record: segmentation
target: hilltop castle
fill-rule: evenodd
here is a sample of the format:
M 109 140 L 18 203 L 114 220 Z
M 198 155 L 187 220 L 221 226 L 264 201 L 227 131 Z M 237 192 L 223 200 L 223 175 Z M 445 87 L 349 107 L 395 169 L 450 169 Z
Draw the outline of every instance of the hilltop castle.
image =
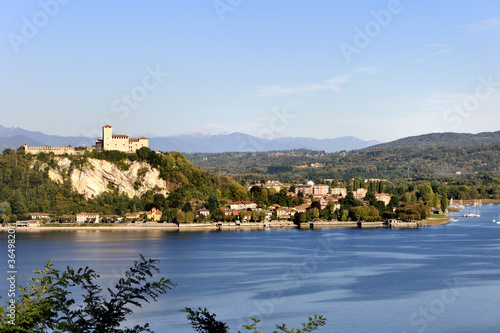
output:
M 146 138 L 142 137 L 138 139 L 134 138 L 129 138 L 129 136 L 125 135 L 112 134 L 112 126 L 106 125 L 102 127 L 103 133 L 102 140 L 96 140 L 96 149 L 101 150 L 116 150 L 124 152 L 134 152 L 142 147 L 148 147 L 150 141 Z
M 43 147 L 37 147 L 29 146 L 26 144 L 23 145 L 26 153 L 34 154 L 45 153 L 53 153 L 56 155 L 70 154 L 68 155 L 82 154 L 86 151 L 99 150 L 115 150 L 132 153 L 141 148 L 142 147 L 148 147 L 150 141 L 146 138 L 142 137 L 138 139 L 134 138 L 130 138 L 126 135 L 116 135 L 112 134 L 112 126 L 108 125 L 102 126 L 103 133 L 102 140 L 96 140 L 96 143 L 95 147 L 88 147 L 85 149 L 82 148 L 76 149 L 70 146 L 58 147 L 47 146 Z

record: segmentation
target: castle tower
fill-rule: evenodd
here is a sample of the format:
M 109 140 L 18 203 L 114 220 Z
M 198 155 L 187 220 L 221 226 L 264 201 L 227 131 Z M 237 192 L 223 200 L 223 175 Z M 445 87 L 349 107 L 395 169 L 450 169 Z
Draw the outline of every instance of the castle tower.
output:
M 111 150 L 112 148 L 112 126 L 108 125 L 106 125 L 102 127 L 103 133 L 103 137 L 102 135 L 103 141 L 102 145 L 103 149 L 104 150 Z

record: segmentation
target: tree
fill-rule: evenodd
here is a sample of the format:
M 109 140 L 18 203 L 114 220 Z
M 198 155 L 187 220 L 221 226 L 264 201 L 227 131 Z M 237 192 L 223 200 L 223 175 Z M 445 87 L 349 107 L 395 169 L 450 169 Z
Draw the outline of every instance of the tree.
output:
M 44 266 L 45 270 L 34 270 L 39 277 L 30 280 L 34 282 L 29 284 L 25 287 L 19 286 L 20 293 L 19 300 L 15 303 L 16 319 L 15 324 L 9 323 L 8 311 L 7 307 L 2 307 L 1 311 L 0 332 L 26 332 L 30 333 L 51 331 L 60 332 L 102 332 L 125 333 L 152 332 L 149 328 L 149 324 L 137 325 L 132 328 L 119 328 L 126 319 L 127 315 L 132 314 L 131 305 L 141 307 L 143 300 L 148 303 L 152 300 L 156 301 L 160 294 L 164 294 L 176 284 L 164 278 L 154 281 L 148 281 L 154 272 L 160 272 L 156 265 L 160 260 L 152 259 L 146 259 L 141 255 L 139 261 L 135 261 L 133 265 L 117 283 L 113 289 L 108 288 L 109 299 L 105 299 L 102 293 L 102 288 L 93 282 L 100 277 L 90 267 L 80 268 L 77 272 L 68 266 L 65 271 L 56 270 L 50 261 Z M 75 306 L 75 301 L 71 291 L 80 288 L 83 293 L 83 305 Z
M 218 208 L 212 214 L 212 219 L 217 220 L 215 221 L 220 221 L 224 220 L 225 216 L 225 212 L 222 209 Z
M 200 333 L 225 333 L 229 332 L 229 327 L 223 322 L 215 320 L 216 315 L 211 313 L 205 308 L 203 309 L 200 307 L 195 311 L 188 307 L 181 311 L 187 313 L 187 317 L 191 324 L 194 330 Z
M 26 209 L 24 199 L 21 194 L 20 190 L 16 190 L 14 196 L 11 201 L 10 204 L 13 215 L 14 214 L 19 217 L 24 216 L 26 212 Z
M 194 220 L 195 216 L 193 212 L 186 212 L 185 215 L 185 222 L 190 223 L 192 223 Z
M 449 205 L 448 199 L 446 191 L 441 195 L 441 209 L 444 213 L 446 211 Z
M 1 202 L 0 205 L 0 215 L 4 214 L 10 206 L 8 202 Z
M 320 326 L 324 326 L 326 323 L 326 319 L 321 315 L 314 315 L 314 317 L 309 316 L 307 322 L 302 323 L 302 328 L 298 329 L 295 328 L 287 329 L 286 324 L 276 325 L 277 330 L 276 330 L 271 333 L 276 333 L 280 332 L 287 333 L 304 333 L 311 332 L 317 330 Z M 262 331 L 258 331 L 256 327 L 260 320 L 256 319 L 252 317 L 250 319 L 254 322 L 248 325 L 244 325 L 243 328 L 252 333 L 262 333 Z M 239 330 L 238 333 L 242 333 Z
M 352 207 L 358 206 L 362 206 L 362 203 L 354 198 L 354 196 L 352 192 L 350 191 L 348 191 L 346 197 L 339 200 L 340 203 L 343 209 L 349 209 Z
M 142 147 L 136 151 L 136 153 L 139 159 L 142 160 L 147 160 L 149 157 L 152 151 L 150 148 L 146 147 Z
M 207 208 L 210 212 L 212 214 L 218 209 L 220 208 L 220 204 L 216 194 L 210 194 L 208 199 Z
M 199 308 L 195 311 L 187 307 L 182 311 L 188 313 L 187 317 L 190 322 L 193 329 L 200 333 L 225 333 L 229 332 L 229 327 L 223 322 L 215 320 L 216 315 L 211 313 L 205 308 Z M 286 333 L 308 333 L 317 330 L 320 326 L 324 326 L 326 323 L 326 319 L 321 315 L 314 315 L 314 317 L 309 317 L 307 322 L 302 323 L 302 328 L 298 329 L 295 328 L 287 329 L 286 324 L 276 325 L 277 330 L 276 330 L 271 333 L 277 333 L 281 332 Z M 244 330 L 251 333 L 261 333 L 263 332 L 257 329 L 257 324 L 261 321 L 251 317 L 252 323 L 247 325 L 243 325 Z M 237 333 L 242 333 L 239 329 Z

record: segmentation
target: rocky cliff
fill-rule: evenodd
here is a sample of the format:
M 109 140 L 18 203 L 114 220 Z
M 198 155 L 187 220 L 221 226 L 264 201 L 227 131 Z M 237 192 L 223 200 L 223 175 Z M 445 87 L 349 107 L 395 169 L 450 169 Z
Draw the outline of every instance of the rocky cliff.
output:
M 129 167 L 125 170 L 114 163 L 103 160 L 95 159 L 91 158 L 79 168 L 71 167 L 71 161 L 65 157 L 57 157 L 54 159 L 58 166 L 53 168 L 44 163 L 41 167 L 41 169 L 49 168 L 48 173 L 51 180 L 61 183 L 66 179 L 70 182 L 74 190 L 88 198 L 95 196 L 110 190 L 117 189 L 119 193 L 125 193 L 130 197 L 137 196 L 141 196 L 149 190 L 155 190 L 156 193 L 167 195 L 168 191 L 167 183 L 159 177 L 159 170 L 152 168 L 147 162 L 125 162 Z

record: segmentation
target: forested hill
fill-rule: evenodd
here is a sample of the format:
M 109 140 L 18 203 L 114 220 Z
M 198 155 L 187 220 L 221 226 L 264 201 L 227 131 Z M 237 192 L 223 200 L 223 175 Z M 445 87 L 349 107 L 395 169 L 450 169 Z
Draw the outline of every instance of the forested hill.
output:
M 500 131 L 494 132 L 484 132 L 476 134 L 462 133 L 434 133 L 416 136 L 407 137 L 390 142 L 376 145 L 361 150 L 368 151 L 413 148 L 424 148 L 447 147 L 468 147 L 489 144 L 500 143 Z
M 104 215 L 115 214 L 121 215 L 126 213 L 148 210 L 153 206 L 163 211 L 168 218 L 169 212 L 176 213 L 180 208 L 192 210 L 201 208 L 211 195 L 215 195 L 221 204 L 230 201 L 247 200 L 247 190 L 230 178 L 207 172 L 194 167 L 180 152 L 159 153 L 144 147 L 132 155 L 117 151 L 87 152 L 82 156 L 73 155 L 57 156 L 41 153 L 37 155 L 25 154 L 22 147 L 16 152 L 7 148 L 0 156 L 0 221 L 21 219 L 25 218 L 27 213 L 36 212 L 50 213 L 59 216 L 65 214 L 73 214 L 81 212 L 97 212 Z M 132 188 L 140 189 L 147 173 L 153 167 L 166 188 L 161 189 L 153 187 L 141 195 L 132 197 L 121 191 L 112 180 L 113 176 L 98 167 L 95 161 L 106 161 L 123 171 L 127 171 L 140 164 L 139 170 L 135 172 L 136 176 L 130 179 Z M 82 193 L 78 193 L 71 179 L 73 173 L 77 172 L 81 175 L 86 169 L 88 173 L 97 173 L 96 178 L 109 179 L 108 190 L 95 196 L 88 198 Z M 53 180 L 52 175 L 56 174 L 60 180 Z M 164 195 L 166 189 L 169 195 Z
M 485 173 L 496 177 L 500 177 L 500 143 L 462 147 L 449 146 L 420 148 L 416 147 L 370 150 L 365 149 L 346 152 L 328 154 L 323 152 L 302 150 L 298 151 L 260 153 L 206 154 L 192 154 L 187 156 L 195 165 L 203 169 L 224 174 L 229 174 L 238 179 L 242 176 L 246 179 L 279 179 L 300 181 L 306 179 L 320 179 L 343 178 L 347 179 L 355 177 L 372 178 L 385 178 L 396 179 L 422 177 L 444 177 L 453 176 L 457 174 L 468 174 Z

